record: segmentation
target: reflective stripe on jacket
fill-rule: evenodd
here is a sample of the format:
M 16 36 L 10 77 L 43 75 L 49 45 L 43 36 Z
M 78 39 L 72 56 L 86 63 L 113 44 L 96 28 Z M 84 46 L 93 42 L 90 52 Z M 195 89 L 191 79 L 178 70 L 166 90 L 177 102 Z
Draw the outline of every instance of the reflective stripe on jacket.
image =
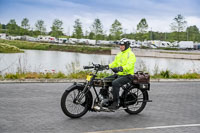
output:
M 123 72 L 118 72 L 118 75 L 126 75 L 130 74 L 133 75 L 134 73 L 134 67 L 136 60 L 136 58 L 134 54 L 129 47 L 128 49 L 117 54 L 114 61 L 110 64 L 109 65 L 110 68 L 113 68 L 122 66 L 123 68 Z

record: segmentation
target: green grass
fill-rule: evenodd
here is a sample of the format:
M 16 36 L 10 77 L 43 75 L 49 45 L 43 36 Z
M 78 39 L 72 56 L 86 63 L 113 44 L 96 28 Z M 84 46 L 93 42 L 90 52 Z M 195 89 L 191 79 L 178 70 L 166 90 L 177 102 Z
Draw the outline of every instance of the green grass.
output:
M 195 72 L 193 73 L 178 74 L 173 73 L 168 70 L 164 71 L 161 71 L 159 74 L 151 75 L 151 79 L 200 79 L 200 74 Z
M 18 73 L 20 72 L 12 73 L 7 73 L 4 75 L 0 75 L 0 79 L 86 79 L 86 76 L 92 72 L 90 71 L 78 71 L 70 74 L 65 74 L 61 72 L 56 72 L 38 73 L 34 72 Z M 196 73 L 177 74 L 175 74 L 171 73 L 169 70 L 165 70 L 167 71 L 162 71 L 158 74 L 154 75 L 151 75 L 151 79 L 200 79 L 200 74 Z M 105 71 L 97 74 L 97 78 L 103 78 L 112 75 L 111 73 L 108 73 Z
M 0 43 L 8 44 L 19 48 L 22 49 L 26 49 L 43 50 L 52 50 L 59 51 L 76 52 L 84 53 L 95 54 L 110 54 L 111 52 L 111 48 L 94 47 L 85 46 L 75 45 L 64 45 L 66 46 L 60 45 L 55 45 L 48 43 L 29 42 L 27 41 L 11 40 L 1 40 L 0 38 Z
M 0 79 L 86 79 L 86 76 L 90 74 L 92 72 L 90 71 L 77 71 L 79 72 L 68 74 L 68 75 L 61 72 L 56 72 L 58 73 L 53 72 L 41 73 L 42 72 L 38 73 L 34 72 L 18 73 L 20 72 L 12 73 L 6 73 L 4 76 L 0 75 Z M 112 75 L 111 74 L 104 72 L 100 73 L 98 73 L 97 78 L 102 78 L 108 76 Z
M 41 73 L 31 72 L 21 73 L 18 72 L 14 73 L 7 73 L 3 76 L 1 76 L 1 79 L 63 79 L 68 77 L 63 73 L 62 72 L 54 73 L 46 72 L 48 73 Z
M 24 52 L 15 46 L 9 45 L 10 44 L 0 43 L 0 53 L 15 53 Z

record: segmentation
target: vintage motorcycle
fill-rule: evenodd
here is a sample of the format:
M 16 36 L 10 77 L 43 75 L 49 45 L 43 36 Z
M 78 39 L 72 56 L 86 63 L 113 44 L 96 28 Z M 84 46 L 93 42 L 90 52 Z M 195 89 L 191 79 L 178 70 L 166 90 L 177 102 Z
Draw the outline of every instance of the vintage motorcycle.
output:
M 115 79 L 113 78 L 96 79 L 98 71 L 102 71 L 108 69 L 106 66 L 98 64 L 94 64 L 91 66 L 85 66 L 82 68 L 87 69 L 94 69 L 93 73 L 87 76 L 86 82 L 76 83 L 76 82 L 72 85 L 66 89 L 61 98 L 61 108 L 65 115 L 72 118 L 77 118 L 81 117 L 87 113 L 88 111 L 101 112 L 113 112 L 117 110 L 109 110 L 111 109 L 107 108 L 112 104 L 113 100 L 113 96 L 111 92 L 112 81 Z M 147 102 L 152 102 L 149 99 L 148 91 L 150 90 L 150 83 L 148 82 L 138 82 L 138 78 L 132 80 L 132 81 L 126 84 L 121 87 L 120 101 L 119 105 L 120 107 L 118 110 L 125 110 L 127 113 L 132 114 L 137 114 L 141 112 L 145 107 Z M 101 88 L 99 90 L 95 89 L 97 88 Z M 93 96 L 95 96 L 94 100 L 93 101 Z M 94 91 L 90 90 L 93 88 Z

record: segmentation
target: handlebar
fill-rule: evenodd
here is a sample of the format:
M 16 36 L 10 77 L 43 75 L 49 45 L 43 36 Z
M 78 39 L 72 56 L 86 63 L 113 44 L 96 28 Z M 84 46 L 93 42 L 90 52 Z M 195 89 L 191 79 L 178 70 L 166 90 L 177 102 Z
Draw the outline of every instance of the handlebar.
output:
M 94 66 L 83 66 L 83 69 L 89 69 L 94 68 Z
M 94 64 L 92 63 L 93 66 L 83 66 L 83 69 L 90 69 L 94 68 L 94 70 L 101 71 L 107 69 L 109 69 L 107 65 Z

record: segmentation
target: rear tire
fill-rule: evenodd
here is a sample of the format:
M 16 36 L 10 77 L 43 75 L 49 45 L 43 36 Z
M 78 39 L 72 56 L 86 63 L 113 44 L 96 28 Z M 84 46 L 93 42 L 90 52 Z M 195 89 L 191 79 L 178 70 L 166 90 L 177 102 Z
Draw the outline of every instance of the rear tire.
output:
M 146 91 L 141 90 L 137 88 L 132 88 L 128 93 L 125 99 L 125 103 L 127 102 L 131 102 L 130 105 L 127 106 L 127 109 L 125 109 L 125 113 L 126 112 L 130 114 L 137 114 L 141 112 L 145 107 L 146 105 L 146 101 L 144 101 L 148 99 L 148 92 Z
M 71 118 L 79 118 L 86 114 L 89 109 L 90 103 L 90 95 L 88 95 L 88 93 L 84 96 L 82 100 L 78 103 L 75 99 L 77 96 L 77 95 L 83 90 L 77 87 L 76 87 L 70 90 L 65 91 L 62 96 L 61 101 L 61 106 L 62 110 L 64 113 L 66 115 Z

